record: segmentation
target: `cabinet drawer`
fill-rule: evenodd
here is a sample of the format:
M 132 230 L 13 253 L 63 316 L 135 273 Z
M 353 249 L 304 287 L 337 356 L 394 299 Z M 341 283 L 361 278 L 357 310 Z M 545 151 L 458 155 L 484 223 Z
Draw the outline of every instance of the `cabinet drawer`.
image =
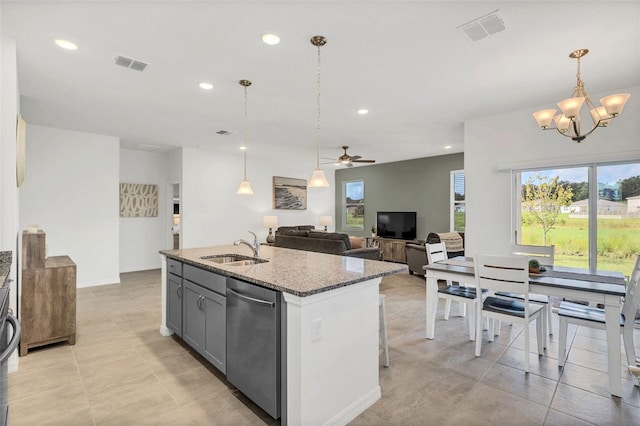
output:
M 226 295 L 226 277 L 189 265 L 184 265 L 183 273 L 184 273 L 183 277 L 188 280 L 220 294 Z
M 183 276 L 183 264 L 180 262 L 173 259 L 168 258 L 167 261 L 167 269 L 169 273 L 179 276 Z

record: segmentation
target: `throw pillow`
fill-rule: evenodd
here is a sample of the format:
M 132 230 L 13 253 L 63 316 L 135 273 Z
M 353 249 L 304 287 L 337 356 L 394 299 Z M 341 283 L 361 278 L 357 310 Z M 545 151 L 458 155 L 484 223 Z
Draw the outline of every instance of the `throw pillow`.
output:
M 349 238 L 351 243 L 352 249 L 358 249 L 363 248 L 364 244 L 364 237 L 360 237 L 350 236 Z

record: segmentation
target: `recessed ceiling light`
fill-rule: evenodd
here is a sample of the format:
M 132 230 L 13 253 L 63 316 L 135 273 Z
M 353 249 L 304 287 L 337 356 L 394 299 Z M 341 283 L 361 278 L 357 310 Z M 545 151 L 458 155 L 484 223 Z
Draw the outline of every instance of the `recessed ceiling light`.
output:
M 56 39 L 55 41 L 56 45 L 57 45 L 62 48 L 68 50 L 77 50 L 78 46 L 74 43 L 70 41 L 62 39 Z
M 271 45 L 275 45 L 279 44 L 280 40 L 279 36 L 275 34 L 267 33 L 269 34 L 264 34 L 262 37 L 262 41 L 266 44 Z
M 214 86 L 213 85 L 213 84 L 206 82 L 201 82 L 199 85 L 200 88 L 204 90 L 212 90 Z
M 445 145 L 443 148 L 448 150 L 449 149 L 453 148 L 452 147 L 451 145 Z
M 368 109 L 359 109 L 358 108 L 357 113 L 361 115 L 365 115 L 369 113 Z

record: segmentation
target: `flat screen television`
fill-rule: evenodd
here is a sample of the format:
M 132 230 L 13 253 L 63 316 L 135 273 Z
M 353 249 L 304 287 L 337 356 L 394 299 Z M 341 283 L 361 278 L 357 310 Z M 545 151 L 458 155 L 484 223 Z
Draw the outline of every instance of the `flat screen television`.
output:
M 411 240 L 416 239 L 416 212 L 377 212 L 377 236 L 385 238 L 391 238 Z

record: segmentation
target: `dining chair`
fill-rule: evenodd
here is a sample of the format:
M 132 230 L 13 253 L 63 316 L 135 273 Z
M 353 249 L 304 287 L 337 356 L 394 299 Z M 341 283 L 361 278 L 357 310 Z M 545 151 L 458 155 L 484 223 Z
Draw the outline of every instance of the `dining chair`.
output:
M 569 302 L 562 302 L 559 309 L 558 313 L 560 320 L 560 328 L 558 362 L 559 366 L 563 366 L 567 356 L 566 351 L 567 331 L 569 323 L 604 330 L 606 330 L 605 315 L 605 310 L 602 309 Z M 636 358 L 633 337 L 633 333 L 636 313 L 640 302 L 640 255 L 636 260 L 634 268 L 626 288 L 624 300 L 621 310 L 620 319 L 620 328 L 623 338 L 628 365 L 631 366 L 636 366 Z
M 512 244 L 512 254 L 516 256 L 521 256 L 525 257 L 529 260 L 535 259 L 539 262 L 541 266 L 553 266 L 554 262 L 555 249 L 555 245 L 547 246 L 526 245 L 520 244 Z M 543 326 L 549 335 L 553 335 L 552 309 L 551 300 L 547 295 L 533 294 L 529 294 L 529 302 L 543 306 L 545 312 L 543 318 Z M 523 300 L 523 295 L 514 293 L 498 292 L 497 296 L 518 300 Z
M 475 356 L 481 356 L 482 334 L 482 318 L 489 318 L 491 322 L 488 339 L 493 342 L 495 321 L 505 321 L 522 324 L 524 328 L 525 339 L 525 370 L 528 374 L 530 369 L 529 352 L 529 326 L 531 322 L 536 321 L 538 354 L 543 355 L 543 349 L 546 345 L 546 335 L 543 329 L 543 321 L 544 307 L 529 302 L 529 284 L 528 261 L 525 257 L 515 256 L 508 257 L 478 254 L 474 256 L 476 287 L 479 291 L 489 290 L 495 292 L 502 292 L 522 294 L 524 300 L 517 300 L 493 296 L 489 296 L 483 301 L 477 298 L 476 305 L 476 345 Z
M 447 281 L 447 286 L 438 289 L 438 298 L 446 300 L 445 308 L 444 319 L 449 320 L 451 301 L 458 301 L 461 316 L 466 316 L 466 311 L 469 311 L 468 319 L 469 325 L 469 335 L 472 342 L 475 338 L 475 329 L 474 325 L 475 317 L 474 313 L 475 309 L 474 303 L 477 296 L 476 289 L 472 287 L 466 287 L 462 285 L 453 285 L 451 281 Z M 439 243 L 425 244 L 428 261 L 430 265 L 436 262 L 448 259 L 447 252 L 443 242 Z M 487 295 L 486 291 L 482 294 Z

